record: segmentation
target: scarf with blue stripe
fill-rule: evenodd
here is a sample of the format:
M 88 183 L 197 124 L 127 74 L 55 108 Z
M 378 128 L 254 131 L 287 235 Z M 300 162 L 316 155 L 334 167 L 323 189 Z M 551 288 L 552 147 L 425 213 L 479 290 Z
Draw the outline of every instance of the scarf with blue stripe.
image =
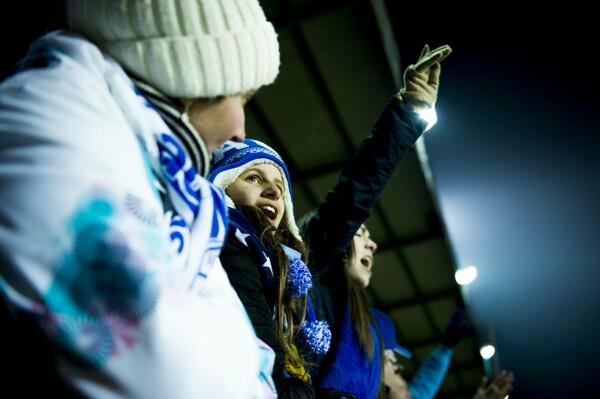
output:
M 142 81 L 132 78 L 136 93 L 147 109 L 155 111 L 161 118 L 153 117 L 154 112 L 148 114 L 148 118 L 154 126 L 154 135 L 158 152 L 158 159 L 150 159 L 156 182 L 164 203 L 169 204 L 171 209 L 167 214 L 170 218 L 169 233 L 173 245 L 182 262 L 197 267 L 197 276 L 190 288 L 194 287 L 206 278 L 219 255 L 227 233 L 228 223 L 228 214 L 223 191 L 210 183 L 204 177 L 208 174 L 210 163 L 210 156 L 205 145 L 185 115 L 181 113 L 173 101 Z M 201 249 L 194 243 L 209 242 Z
M 327 322 L 317 320 L 310 299 L 307 294 L 312 285 L 312 276 L 306 265 L 302 260 L 299 252 L 282 244 L 282 248 L 287 258 L 289 266 L 285 290 L 287 296 L 298 297 L 306 296 L 307 302 L 307 315 L 305 320 L 299 327 L 298 341 L 308 350 L 317 354 L 325 354 L 329 349 L 331 338 L 331 333 Z M 234 208 L 229 208 L 230 227 L 238 240 L 248 248 L 251 258 L 256 265 L 260 265 L 259 272 L 263 284 L 266 289 L 265 295 L 270 303 L 275 303 L 275 294 L 273 285 L 274 279 L 274 274 L 271 259 L 272 254 L 261 242 L 259 233 L 242 212 Z
M 163 122 L 163 126 L 169 127 L 154 134 L 158 151 L 158 162 L 153 163 L 153 170 L 160 186 L 167 186 L 162 188 L 163 202 L 172 206 L 169 230 L 171 240 L 182 260 L 184 267 L 188 264 L 197 267 L 196 276 L 189 289 L 202 290 L 204 286 L 203 282 L 218 258 L 227 235 L 229 220 L 224 191 L 205 180 L 210 168 L 210 156 L 204 143 L 188 119 L 186 113 L 182 114 L 171 100 L 147 84 L 133 78 L 137 95 L 147 108 L 155 111 L 161 117 L 156 122 Z M 267 397 L 274 397 L 276 393 L 272 375 L 273 350 L 257 338 L 258 347 L 261 353 L 262 363 L 259 377 Z M 208 244 L 202 245 L 207 240 Z

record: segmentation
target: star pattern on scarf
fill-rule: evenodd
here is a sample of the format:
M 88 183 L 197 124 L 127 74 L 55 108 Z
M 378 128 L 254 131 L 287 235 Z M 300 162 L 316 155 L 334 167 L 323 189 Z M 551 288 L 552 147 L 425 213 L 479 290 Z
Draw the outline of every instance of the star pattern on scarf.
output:
M 242 243 L 248 247 L 248 245 L 246 241 L 246 238 L 250 236 L 250 234 L 246 234 L 242 232 L 238 229 L 236 229 L 235 235 L 238 240 Z

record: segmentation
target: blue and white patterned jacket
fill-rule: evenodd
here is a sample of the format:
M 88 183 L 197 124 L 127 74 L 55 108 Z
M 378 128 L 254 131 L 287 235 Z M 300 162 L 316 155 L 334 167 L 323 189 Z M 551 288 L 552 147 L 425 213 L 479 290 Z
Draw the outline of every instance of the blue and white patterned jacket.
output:
M 85 396 L 102 398 L 133 397 L 158 398 L 256 398 L 273 396 L 264 386 L 270 379 L 273 351 L 258 342 L 243 307 L 217 259 L 226 233 L 227 216 L 221 192 L 196 173 L 183 146 L 117 63 L 89 41 L 73 35 L 54 32 L 35 42 L 18 72 L 0 85 L 0 298 L 16 324 L 28 318 L 59 354 L 57 369 L 61 378 Z

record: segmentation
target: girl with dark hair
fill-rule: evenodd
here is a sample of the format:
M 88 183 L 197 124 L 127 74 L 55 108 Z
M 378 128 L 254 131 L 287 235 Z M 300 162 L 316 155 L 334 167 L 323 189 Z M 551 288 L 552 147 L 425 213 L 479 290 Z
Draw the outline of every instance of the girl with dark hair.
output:
M 226 191 L 230 222 L 228 236 L 220 258 L 231 283 L 244 305 L 259 338 L 276 351 L 273 375 L 280 398 L 313 398 L 314 394 L 302 353 L 312 352 L 318 354 L 324 354 L 329 346 L 330 333 L 325 323 L 315 320 L 307 293 L 312 283 L 312 277 L 306 265 L 306 251 L 294 218 L 289 174 L 283 161 L 273 149 L 257 141 L 247 139 L 242 143 L 227 142 L 223 150 L 216 151 L 209 180 Z M 300 344 L 298 349 L 294 341 Z
M 441 67 L 439 63 L 451 53 L 449 46 L 442 46 L 432 51 L 426 45 L 417 63 L 408 67 L 404 75 L 405 87 L 389 101 L 375 124 L 371 135 L 363 141 L 356 155 L 344 169 L 336 186 L 330 191 L 314 213 L 304 218 L 303 234 L 310 248 L 311 266 L 315 273 L 314 284 L 311 295 L 318 317 L 325 319 L 330 325 L 333 335 L 331 349 L 326 356 L 318 356 L 311 359 L 314 364 L 311 371 L 319 397 L 354 397 L 362 399 L 373 399 L 382 395 L 381 370 L 383 349 L 367 303 L 366 288 L 370 279 L 374 253 L 377 247 L 363 223 L 369 217 L 371 210 L 397 165 L 424 131 L 430 127 L 420 116 L 425 110 L 434 111 Z

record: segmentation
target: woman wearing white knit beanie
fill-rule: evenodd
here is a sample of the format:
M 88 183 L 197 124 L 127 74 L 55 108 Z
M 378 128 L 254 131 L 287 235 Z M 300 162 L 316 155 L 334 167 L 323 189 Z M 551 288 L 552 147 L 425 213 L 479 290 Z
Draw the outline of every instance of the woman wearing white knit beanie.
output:
M 68 5 L 68 20 L 71 29 L 82 33 L 119 62 L 125 70 L 144 81 L 168 97 L 188 100 L 224 97 L 235 103 L 222 106 L 237 119 L 243 95 L 273 82 L 279 71 L 279 49 L 274 28 L 266 19 L 257 0 L 69 0 Z M 196 115 L 198 120 L 203 120 L 201 115 L 206 107 L 187 101 L 191 116 Z M 213 150 L 221 146 L 225 140 L 222 133 L 216 140 L 205 138 L 209 148 Z M 236 139 L 241 140 L 244 133 L 243 120 L 229 132 Z
M 223 194 L 205 179 L 212 152 L 227 140 L 241 141 L 244 137 L 244 102 L 247 95 L 274 81 L 279 70 L 279 50 L 275 32 L 256 0 L 67 0 L 69 32 L 52 32 L 35 41 L 15 74 L 0 84 L 0 214 L 0 299 L 3 330 L 11 332 L 11 371 L 5 380 L 17 386 L 23 397 L 29 388 L 68 397 L 67 392 L 94 398 L 272 398 L 276 395 L 271 377 L 273 351 L 257 339 L 247 316 L 218 259 L 229 222 Z M 21 353 L 34 351 L 42 363 L 26 364 Z M 30 375 L 36 375 L 36 384 L 31 384 Z

